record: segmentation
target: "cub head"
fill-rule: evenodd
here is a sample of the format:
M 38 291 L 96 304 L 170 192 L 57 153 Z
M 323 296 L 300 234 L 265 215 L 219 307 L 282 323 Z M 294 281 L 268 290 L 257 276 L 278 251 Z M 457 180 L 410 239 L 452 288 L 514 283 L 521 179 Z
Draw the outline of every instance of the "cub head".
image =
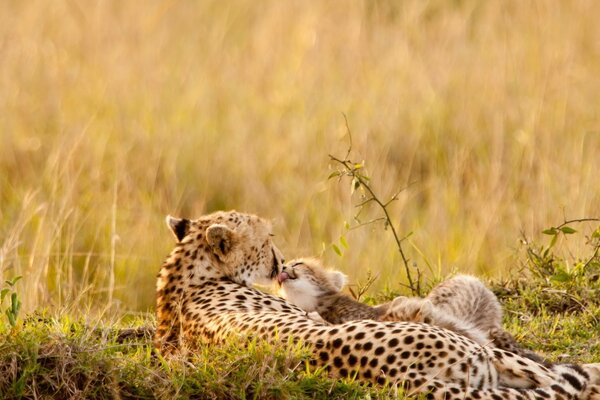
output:
M 346 275 L 341 272 L 324 268 L 319 260 L 311 258 L 294 260 L 283 266 L 277 278 L 280 288 L 280 294 L 290 302 L 296 305 L 306 311 L 314 311 L 320 297 L 340 292 L 347 280 Z
M 224 212 L 220 211 L 194 220 L 170 217 L 165 220 L 178 241 L 176 249 L 171 253 L 171 259 L 181 258 L 180 262 L 187 269 L 192 270 L 198 279 L 207 278 L 227 278 L 242 285 L 263 284 L 270 284 L 277 276 L 283 262 L 282 254 L 272 242 L 271 225 L 265 220 L 253 215 L 240 213 L 233 211 Z

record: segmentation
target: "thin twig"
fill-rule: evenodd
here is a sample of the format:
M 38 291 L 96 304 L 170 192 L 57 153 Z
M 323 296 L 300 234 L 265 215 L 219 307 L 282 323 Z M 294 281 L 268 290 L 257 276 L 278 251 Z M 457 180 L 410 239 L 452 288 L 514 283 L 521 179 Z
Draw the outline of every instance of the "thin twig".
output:
M 352 150 L 352 146 L 353 146 L 351 133 L 347 117 L 345 113 L 342 113 L 343 117 L 344 117 L 346 129 L 348 133 L 349 137 L 349 145 L 345 158 L 347 160 Z
M 378 278 L 380 274 L 373 275 L 369 272 L 367 278 L 367 280 L 364 284 L 360 284 L 352 285 L 357 287 L 357 291 L 356 293 L 349 287 L 350 292 L 355 299 L 355 300 L 359 301 L 361 297 L 365 294 L 372 285 Z
M 350 227 L 349 230 L 354 230 L 361 227 L 375 223 L 380 221 L 384 221 L 385 219 L 385 217 L 379 217 L 366 222 L 360 223 L 357 225 Z
M 408 282 L 408 286 L 413 294 L 420 295 L 420 282 L 415 282 L 412 277 L 408 259 L 402 247 L 402 241 L 406 238 L 400 238 L 388 210 L 388 206 L 397 199 L 399 194 L 407 188 L 401 189 L 392 196 L 391 199 L 384 203 L 376 194 L 368 182 L 368 178 L 360 172 L 364 165 L 355 163 L 349 158 L 352 150 L 352 137 L 347 118 L 345 114 L 343 114 L 350 143 L 344 159 L 341 159 L 329 154 L 330 160 L 342 165 L 343 169 L 337 172 L 340 180 L 342 176 L 347 176 L 352 178 L 352 185 L 358 184 L 358 186 L 362 186 L 369 196 L 355 206 L 360 209 L 355 217 L 356 220 L 358 215 L 362 211 L 364 206 L 374 201 L 383 212 L 384 217 L 375 219 L 363 224 L 358 221 L 360 223 L 356 227 L 366 225 L 382 219 L 390 228 L 403 263 Z M 420 271 L 418 271 L 418 279 L 420 279 Z
M 559 229 L 561 228 L 572 223 L 593 222 L 600 222 L 600 218 L 581 218 L 579 219 L 565 220 L 564 222 L 556 227 L 554 228 Z
M 558 230 L 565 226 L 569 225 L 573 223 L 596 222 L 600 222 L 600 218 L 582 218 L 567 220 L 565 217 L 565 221 L 561 224 L 553 228 Z M 583 269 L 586 269 L 591 262 L 597 257 L 600 250 L 600 239 L 599 242 L 594 248 L 594 251 L 591 257 L 584 263 Z

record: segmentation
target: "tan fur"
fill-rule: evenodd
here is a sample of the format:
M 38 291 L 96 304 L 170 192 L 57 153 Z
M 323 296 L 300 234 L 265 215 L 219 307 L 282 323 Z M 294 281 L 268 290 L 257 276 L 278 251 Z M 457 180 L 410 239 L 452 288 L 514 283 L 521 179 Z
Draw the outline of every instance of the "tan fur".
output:
M 543 358 L 518 344 L 514 337 L 502 327 L 502 308 L 497 298 L 492 291 L 485 286 L 478 278 L 468 275 L 458 275 L 437 285 L 426 298 L 435 306 L 435 314 L 440 321 L 450 318 L 464 321 L 464 326 L 474 333 L 476 329 L 485 335 L 485 339 L 496 347 L 512 352 L 539 362 L 544 362 Z
M 291 277 L 281 283 L 281 295 L 292 303 L 309 312 L 317 312 L 321 318 L 330 323 L 335 324 L 353 320 L 370 319 L 382 321 L 406 321 L 431 324 L 453 331 L 470 339 L 483 346 L 491 346 L 514 352 L 540 362 L 544 361 L 541 357 L 519 345 L 509 333 L 501 327 L 502 312 L 501 306 L 493 293 L 477 278 L 466 275 L 458 275 L 436 286 L 426 298 L 399 296 L 391 302 L 377 307 L 371 307 L 359 302 L 340 292 L 341 288 L 332 281 L 336 271 L 326 269 L 318 259 L 304 258 L 292 261 L 283 267 L 282 271 Z
M 442 309 L 437 307 L 428 299 L 424 299 L 416 297 L 409 297 L 399 296 L 392 301 L 388 308 L 386 313 L 379 319 L 383 321 L 403 321 L 420 322 L 435 325 L 450 330 L 467 337 L 481 345 L 486 346 L 492 344 L 493 340 L 486 333 L 470 323 L 463 320 L 451 314 L 445 313 Z
M 405 322 L 352 321 L 332 327 L 307 318 L 305 311 L 277 297 L 258 291 L 249 286 L 256 282 L 267 282 L 281 272 L 282 256 L 271 241 L 269 223 L 255 216 L 233 212 L 219 212 L 190 221 L 174 219 L 169 224 L 177 239 L 177 244 L 161 268 L 157 281 L 157 319 L 156 346 L 163 355 L 187 348 L 195 348 L 199 342 L 216 345 L 229 337 L 241 338 L 254 337 L 284 343 L 301 340 L 313 351 L 311 364 L 324 369 L 332 375 L 376 383 L 392 382 L 405 388 L 407 394 L 427 393 L 428 398 L 451 400 L 465 399 L 510 400 L 544 398 L 552 400 L 563 398 L 590 398 L 591 383 L 600 380 L 597 372 L 590 378 L 581 368 L 572 366 L 553 366 L 548 368 L 508 352 L 482 347 L 465 337 L 430 325 Z M 593 372 L 592 367 L 586 366 L 586 372 Z M 508 387 L 499 388 L 499 381 Z
M 296 259 L 283 267 L 280 275 L 287 275 L 286 279 L 280 281 L 280 294 L 293 304 L 308 312 L 316 312 L 327 322 L 336 324 L 354 320 L 371 319 L 376 320 L 386 312 L 384 307 L 377 308 L 366 305 L 355 300 L 341 292 L 346 280 L 342 273 L 324 268 L 319 260 L 312 258 Z

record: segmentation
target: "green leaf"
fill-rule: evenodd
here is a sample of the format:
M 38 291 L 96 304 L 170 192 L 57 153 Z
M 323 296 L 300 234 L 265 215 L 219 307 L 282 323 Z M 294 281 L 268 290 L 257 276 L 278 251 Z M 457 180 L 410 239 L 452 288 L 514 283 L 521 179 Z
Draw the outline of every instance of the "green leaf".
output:
M 17 304 L 18 302 L 17 293 L 13 292 L 11 295 L 11 303 L 12 313 L 15 314 L 16 314 L 17 310 Z
M 346 220 L 344 223 L 344 227 L 347 231 L 348 230 L 350 229 L 350 225 Z
M 14 286 L 16 283 L 17 282 L 21 279 L 22 279 L 22 276 L 17 276 L 13 278 L 11 286 Z
M 561 227 L 560 230 L 561 231 L 565 234 L 573 234 L 577 232 L 576 230 L 568 226 L 563 226 L 565 227 Z
M 357 190 L 360 186 L 360 182 L 358 178 L 354 177 L 351 184 L 352 185 L 351 190 L 351 194 L 353 194 L 355 190 Z
M 547 229 L 541 232 L 544 234 L 549 235 L 555 235 L 559 232 L 558 231 L 556 228 L 552 227 L 552 228 Z
M 342 252 L 341 251 L 337 245 L 333 244 L 332 247 L 336 254 L 341 257 L 342 256 Z
M 545 258 L 547 258 L 549 254 L 550 250 L 550 247 L 549 247 L 545 249 L 543 249 L 542 253 L 542 257 Z
M 341 236 L 340 238 L 340 242 L 344 248 L 348 249 L 348 244 L 344 236 Z
M 357 170 L 363 168 L 363 164 L 361 163 L 357 163 L 355 164 L 354 165 L 354 170 Z
M 571 275 L 567 272 L 563 270 L 559 270 L 561 271 L 557 271 L 551 278 L 552 281 L 561 282 L 567 282 L 571 280 Z
M 0 291 L 0 304 L 2 303 L 6 295 L 9 291 L 9 289 L 7 288 L 5 288 Z
M 595 238 L 600 238 L 600 226 L 597 230 L 592 233 L 592 237 Z
M 558 235 L 554 235 L 552 238 L 551 242 L 550 243 L 549 248 L 555 247 L 553 246 L 556 244 L 558 237 Z
M 14 315 L 7 309 L 6 312 L 6 314 L 8 318 L 9 322 L 12 327 L 15 327 L 16 324 L 16 320 Z
M 338 177 L 342 174 L 338 171 L 334 171 L 331 173 L 330 174 L 327 179 L 331 179 L 335 177 Z

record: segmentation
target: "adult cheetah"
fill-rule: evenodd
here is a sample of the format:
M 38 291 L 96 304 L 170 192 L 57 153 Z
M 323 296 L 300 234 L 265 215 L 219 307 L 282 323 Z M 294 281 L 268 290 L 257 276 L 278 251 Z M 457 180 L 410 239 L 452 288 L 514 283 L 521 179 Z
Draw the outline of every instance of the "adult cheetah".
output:
M 335 376 L 355 376 L 359 379 L 379 383 L 389 381 L 401 384 L 410 393 L 425 393 L 432 399 L 565 399 L 598 399 L 599 367 L 595 365 L 546 367 L 508 352 L 482 347 L 468 339 L 436 327 L 406 322 L 353 321 L 334 326 L 328 326 L 308 319 L 303 311 L 279 298 L 253 289 L 249 284 L 270 282 L 281 269 L 282 255 L 272 242 L 269 223 L 256 216 L 229 211 L 218 212 L 193 220 L 168 217 L 167 221 L 178 241 L 175 247 L 162 266 L 157 278 L 157 330 L 154 344 L 164 354 L 169 354 L 184 345 L 193 346 L 199 342 L 218 343 L 230 335 L 258 336 L 280 341 L 301 340 L 313 349 L 314 364 L 326 368 Z M 512 386 L 500 388 L 499 381 Z

